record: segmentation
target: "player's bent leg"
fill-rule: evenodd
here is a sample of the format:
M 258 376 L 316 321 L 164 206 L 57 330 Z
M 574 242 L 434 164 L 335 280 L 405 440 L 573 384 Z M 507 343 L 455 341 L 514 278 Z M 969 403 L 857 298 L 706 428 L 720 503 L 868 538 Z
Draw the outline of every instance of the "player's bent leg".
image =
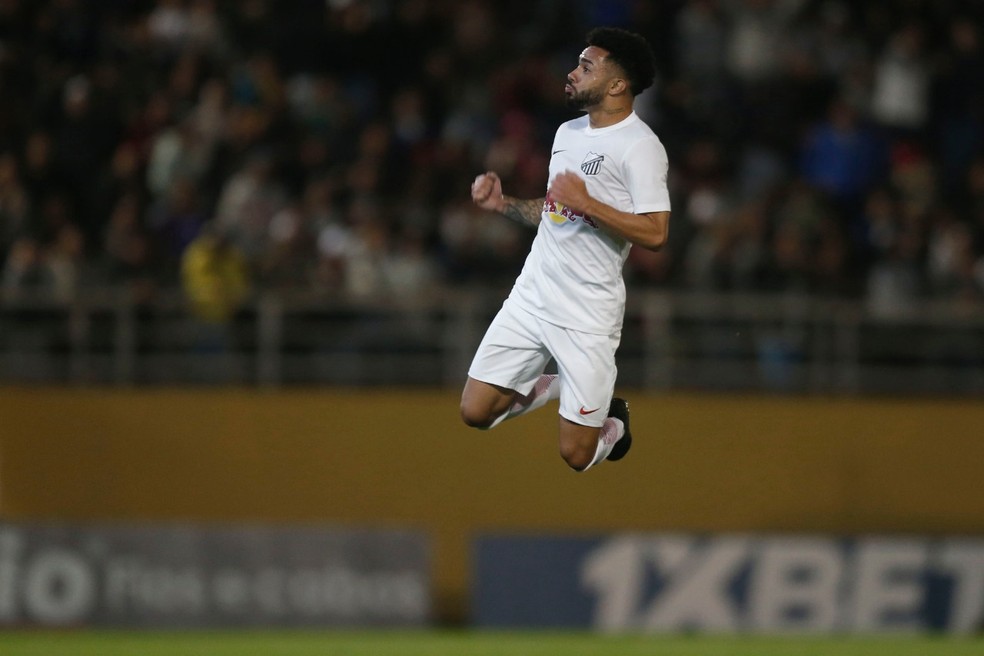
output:
M 575 471 L 584 471 L 604 460 L 617 461 L 624 457 L 631 447 L 632 437 L 629 428 L 629 411 L 628 402 L 620 398 L 612 398 L 608 415 L 600 428 L 594 428 L 577 424 L 561 416 L 560 421 L 560 448 L 562 457 Z
M 575 423 L 563 417 L 560 417 L 559 438 L 559 445 L 560 455 L 569 466 L 576 471 L 584 471 L 592 464 L 598 448 L 600 429 L 596 427 L 587 426 Z
M 481 429 L 486 429 L 492 426 L 496 420 L 508 410 L 516 395 L 515 391 L 480 381 L 469 377 L 463 389 L 460 406 L 460 412 L 463 422 L 468 426 Z

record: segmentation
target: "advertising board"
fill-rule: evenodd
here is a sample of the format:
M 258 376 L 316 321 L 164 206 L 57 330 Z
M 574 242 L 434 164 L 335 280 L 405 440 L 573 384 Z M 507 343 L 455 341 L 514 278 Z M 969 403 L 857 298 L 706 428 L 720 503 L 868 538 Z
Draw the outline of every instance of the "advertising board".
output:
M 476 541 L 473 622 L 483 627 L 559 627 L 638 632 L 848 632 L 857 633 L 924 632 L 969 633 L 984 630 L 984 540 L 878 537 L 839 538 L 739 535 L 629 534 L 600 537 L 487 536 Z
M 428 623 L 431 605 L 429 545 L 424 535 L 413 532 L 284 526 L 110 525 L 0 523 L 0 626 L 55 626 L 195 627 L 218 626 L 413 626 Z

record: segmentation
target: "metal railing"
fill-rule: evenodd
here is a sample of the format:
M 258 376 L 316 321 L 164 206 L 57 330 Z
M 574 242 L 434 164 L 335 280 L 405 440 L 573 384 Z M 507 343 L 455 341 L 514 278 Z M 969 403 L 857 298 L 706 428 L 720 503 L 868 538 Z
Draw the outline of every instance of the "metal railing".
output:
M 480 337 L 505 295 L 504 289 L 453 289 L 414 299 L 358 299 L 293 293 L 263 294 L 252 300 L 225 327 L 198 321 L 177 292 L 158 294 L 151 302 L 139 302 L 126 292 L 108 289 L 92 291 L 67 302 L 45 299 L 0 299 L 0 384 L 45 383 L 80 385 L 230 384 L 267 386 L 312 385 L 362 386 L 373 385 L 460 386 Z M 863 303 L 798 295 L 714 295 L 632 290 L 618 358 L 620 386 L 658 389 L 745 390 L 809 393 L 863 393 L 973 395 L 984 393 L 984 305 L 926 301 L 888 314 L 871 312 Z

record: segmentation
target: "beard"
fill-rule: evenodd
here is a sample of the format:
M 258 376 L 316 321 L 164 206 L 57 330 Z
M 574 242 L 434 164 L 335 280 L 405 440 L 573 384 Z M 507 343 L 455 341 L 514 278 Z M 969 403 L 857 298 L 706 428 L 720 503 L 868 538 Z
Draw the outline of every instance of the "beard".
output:
M 580 110 L 584 110 L 589 107 L 601 104 L 604 98 L 604 91 L 597 89 L 585 89 L 566 96 L 566 104 L 569 109 Z

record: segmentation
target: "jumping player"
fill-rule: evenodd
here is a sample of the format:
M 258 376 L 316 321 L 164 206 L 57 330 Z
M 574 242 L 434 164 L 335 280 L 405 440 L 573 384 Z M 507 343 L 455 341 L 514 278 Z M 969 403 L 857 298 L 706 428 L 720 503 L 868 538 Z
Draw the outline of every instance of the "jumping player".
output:
M 483 430 L 559 399 L 559 449 L 562 457 L 573 470 L 584 471 L 604 460 L 622 459 L 631 446 L 628 402 L 613 396 L 616 377 L 615 353 L 620 341 L 626 299 L 622 269 L 632 244 L 656 251 L 667 242 L 670 212 L 665 149 L 653 131 L 633 111 L 633 98 L 652 84 L 655 74 L 653 52 L 643 36 L 617 28 L 602 27 L 590 31 L 576 67 L 568 75 L 565 90 L 568 105 L 587 114 L 562 124 L 554 137 L 546 198 L 523 200 L 504 195 L 499 175 L 491 171 L 478 175 L 471 187 L 472 200 L 480 207 L 539 227 L 523 269 L 476 351 L 462 395 L 460 410 L 464 423 Z M 557 375 L 543 373 L 551 357 L 557 363 Z

